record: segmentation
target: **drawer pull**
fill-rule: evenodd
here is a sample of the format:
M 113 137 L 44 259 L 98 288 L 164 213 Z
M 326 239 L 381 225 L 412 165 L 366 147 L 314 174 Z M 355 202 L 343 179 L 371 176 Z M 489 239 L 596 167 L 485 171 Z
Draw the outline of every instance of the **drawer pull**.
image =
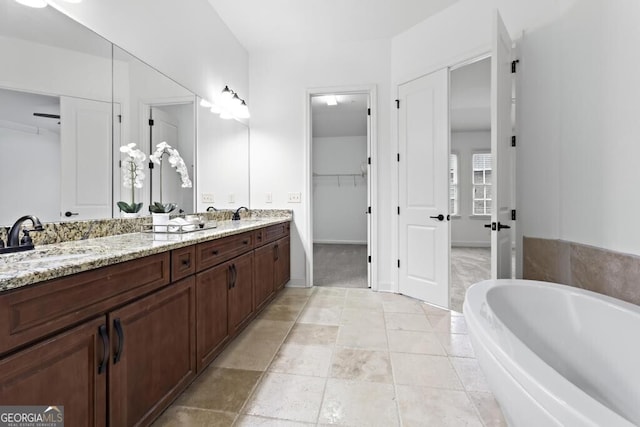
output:
M 117 364 L 120 360 L 123 351 L 124 345 L 124 335 L 120 319 L 117 317 L 114 321 L 114 325 L 118 338 L 118 348 L 114 357 L 114 364 Z
M 232 265 L 229 265 L 228 268 L 228 289 L 231 289 L 233 286 L 233 270 Z
M 245 245 L 247 245 L 249 242 L 249 240 L 243 240 L 242 244 L 243 243 Z
M 187 268 L 191 267 L 190 266 L 190 259 L 186 259 L 182 260 L 182 265 L 186 267 Z
M 212 256 L 213 254 L 214 256 L 219 254 L 219 252 L 216 248 L 216 250 L 212 250 L 211 252 Z
M 103 348 L 103 356 L 98 366 L 98 374 L 101 374 L 105 372 L 108 361 L 109 355 L 109 342 L 107 332 L 106 325 L 99 325 L 98 332 L 102 340 Z

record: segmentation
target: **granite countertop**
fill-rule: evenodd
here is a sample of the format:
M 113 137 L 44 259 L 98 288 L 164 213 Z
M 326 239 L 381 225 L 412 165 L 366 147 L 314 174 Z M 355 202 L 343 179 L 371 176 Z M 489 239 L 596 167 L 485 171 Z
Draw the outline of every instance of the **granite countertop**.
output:
M 182 234 L 162 233 L 145 233 L 141 232 L 38 246 L 34 250 L 0 255 L 0 293 L 32 284 L 155 254 L 268 226 L 293 220 L 290 216 L 253 218 L 236 221 L 217 221 L 217 227 Z

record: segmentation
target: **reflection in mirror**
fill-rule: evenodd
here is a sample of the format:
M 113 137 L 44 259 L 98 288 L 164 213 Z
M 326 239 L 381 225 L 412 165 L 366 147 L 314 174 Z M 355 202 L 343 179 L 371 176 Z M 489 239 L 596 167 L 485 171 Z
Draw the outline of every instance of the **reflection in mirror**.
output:
M 191 92 L 120 48 L 114 46 L 113 59 L 113 92 L 114 110 L 121 116 L 115 124 L 114 141 L 116 145 L 126 145 L 134 142 L 148 157 L 156 151 L 156 145 L 163 141 L 178 150 L 186 165 L 190 179 L 194 181 L 195 165 L 195 96 Z M 156 166 L 150 171 L 146 168 L 143 188 L 134 191 L 135 203 L 144 202 L 140 214 L 144 215 L 149 214 L 149 206 L 155 202 L 174 203 L 179 206 L 174 213 L 180 210 L 189 213 L 194 211 L 194 188 L 183 188 L 180 174 L 170 166 L 165 154 L 162 168 Z M 116 185 L 115 202 L 119 200 L 131 203 L 131 189 L 123 187 L 121 178 L 120 184 Z M 124 168 L 114 175 L 120 177 L 128 171 Z M 124 165 L 128 156 L 122 153 L 121 160 Z M 162 179 L 159 178 L 162 169 Z
M 213 206 L 217 209 L 236 209 L 241 206 L 249 207 L 249 128 L 241 122 L 231 119 L 223 119 L 218 115 L 210 112 L 208 108 L 202 107 L 198 102 L 198 123 L 197 127 L 198 137 L 198 191 L 199 195 L 197 208 L 199 212 L 205 211 L 209 206 Z
M 10 225 L 22 214 L 35 214 L 43 221 L 73 220 L 112 217 L 111 175 L 112 153 L 111 137 L 112 121 L 111 96 L 111 43 L 52 8 L 36 9 L 23 6 L 11 0 L 0 0 L 0 49 L 3 64 L 0 68 L 0 149 L 3 161 L 0 170 L 0 225 Z

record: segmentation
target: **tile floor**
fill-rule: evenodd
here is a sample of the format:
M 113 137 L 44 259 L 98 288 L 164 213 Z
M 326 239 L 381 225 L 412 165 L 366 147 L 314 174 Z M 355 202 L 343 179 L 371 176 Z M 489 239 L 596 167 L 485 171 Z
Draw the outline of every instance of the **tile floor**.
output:
M 451 272 L 450 283 L 450 302 L 452 310 L 461 312 L 466 292 L 469 286 L 480 281 L 490 279 L 491 277 L 491 248 L 452 247 L 450 255 Z
M 461 314 L 433 307 L 404 296 L 374 292 L 367 289 L 318 288 L 286 288 L 176 401 L 157 421 L 154 426 L 358 426 L 506 426 L 500 410 L 492 396 L 475 359 Z

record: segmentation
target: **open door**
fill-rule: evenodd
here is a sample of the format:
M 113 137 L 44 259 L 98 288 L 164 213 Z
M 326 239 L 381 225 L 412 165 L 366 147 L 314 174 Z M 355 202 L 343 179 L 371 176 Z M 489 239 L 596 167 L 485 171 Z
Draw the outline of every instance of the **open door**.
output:
M 365 182 L 367 186 L 367 212 L 366 210 L 367 223 L 367 284 L 370 289 L 372 285 L 372 223 L 371 217 L 372 213 L 372 193 L 371 166 L 371 130 L 371 96 L 367 95 L 367 102 L 367 163 L 362 171 L 365 175 Z
M 399 292 L 443 307 L 449 308 L 449 253 L 450 249 L 448 176 L 449 154 L 449 121 L 448 68 L 433 73 L 399 86 L 398 122 L 399 128 L 399 260 Z
M 112 214 L 112 104 L 108 102 L 62 96 L 60 100 L 61 122 L 61 220 L 80 220 L 110 218 Z
M 512 42 L 498 11 L 495 18 L 491 71 L 491 127 L 492 171 L 493 202 L 491 216 L 492 278 L 512 278 L 512 234 L 510 229 L 512 225 L 511 211 L 513 207 L 512 200 L 512 152 L 511 141 L 512 131 L 511 118 L 512 96 Z

